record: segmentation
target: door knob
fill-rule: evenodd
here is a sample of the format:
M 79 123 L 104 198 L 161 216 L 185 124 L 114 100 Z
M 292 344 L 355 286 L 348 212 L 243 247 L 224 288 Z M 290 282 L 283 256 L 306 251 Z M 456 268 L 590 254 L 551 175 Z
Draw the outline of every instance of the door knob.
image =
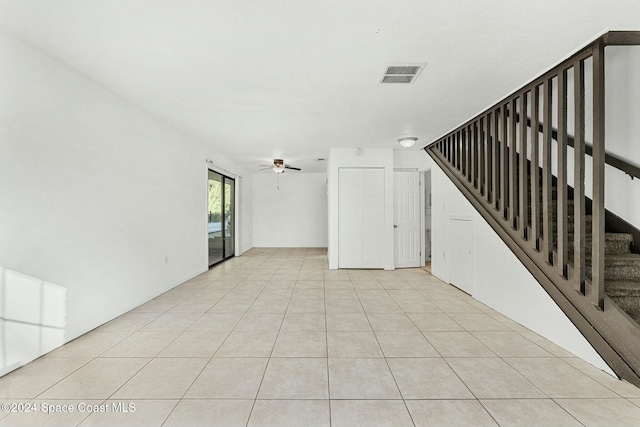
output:
M 394 225 L 393 227 L 396 228 L 399 226 L 395 224 Z

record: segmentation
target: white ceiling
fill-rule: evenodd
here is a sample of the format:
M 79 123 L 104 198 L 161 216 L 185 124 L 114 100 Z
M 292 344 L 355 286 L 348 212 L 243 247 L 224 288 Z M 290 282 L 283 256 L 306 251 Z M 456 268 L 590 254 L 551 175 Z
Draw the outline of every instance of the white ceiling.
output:
M 385 1 L 307 0 L 0 0 L 0 25 L 116 93 L 184 131 L 201 139 L 254 172 L 274 158 L 282 158 L 307 172 L 325 170 L 325 164 L 314 159 L 327 157 L 330 147 L 382 147 L 399 149 L 396 140 L 404 135 L 419 136 L 418 149 L 512 91 L 606 29 L 639 29 L 640 1 L 569 1 L 459 0 L 455 1 L 403 0 Z M 413 85 L 378 84 L 387 63 L 428 63 Z

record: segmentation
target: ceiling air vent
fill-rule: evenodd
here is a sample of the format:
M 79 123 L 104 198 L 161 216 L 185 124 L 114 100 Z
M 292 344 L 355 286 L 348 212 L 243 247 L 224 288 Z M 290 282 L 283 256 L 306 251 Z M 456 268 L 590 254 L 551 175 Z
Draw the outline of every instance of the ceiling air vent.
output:
M 427 64 L 407 64 L 403 65 L 391 65 L 387 66 L 379 83 L 401 83 L 410 84 L 414 82 L 419 74 L 426 65 Z

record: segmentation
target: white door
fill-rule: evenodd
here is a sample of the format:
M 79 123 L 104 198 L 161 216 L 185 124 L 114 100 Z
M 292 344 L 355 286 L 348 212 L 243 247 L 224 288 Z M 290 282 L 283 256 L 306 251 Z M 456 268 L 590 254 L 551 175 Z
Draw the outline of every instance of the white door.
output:
M 362 170 L 353 168 L 339 168 L 339 217 L 338 221 L 339 233 L 339 268 L 362 268 L 362 242 L 363 238 L 362 219 L 363 214 L 362 193 Z
M 382 268 L 384 264 L 384 225 L 385 215 L 384 168 L 339 168 L 339 207 L 338 225 L 339 245 L 339 268 Z
M 394 171 L 394 245 L 395 267 L 399 268 L 420 267 L 420 239 L 421 233 L 420 210 L 420 198 L 419 175 L 417 171 Z
M 385 238 L 384 233 L 385 217 L 385 184 L 384 169 L 380 168 L 367 168 L 362 170 L 363 176 L 362 198 L 363 208 L 363 216 L 362 220 L 363 232 L 363 243 L 362 268 L 383 268 L 385 260 Z
M 449 223 L 449 282 L 455 286 L 473 296 L 475 290 L 474 283 L 473 235 L 473 222 L 469 219 L 450 218 Z

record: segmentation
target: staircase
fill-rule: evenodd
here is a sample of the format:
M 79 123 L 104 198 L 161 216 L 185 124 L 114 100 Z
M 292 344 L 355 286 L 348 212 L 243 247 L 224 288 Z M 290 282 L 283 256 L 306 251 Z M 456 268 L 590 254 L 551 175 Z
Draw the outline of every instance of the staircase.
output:
M 604 273 L 605 294 L 611 299 L 636 322 L 640 325 L 640 254 L 632 253 L 631 248 L 634 242 L 633 235 L 629 233 L 611 232 L 605 232 Z M 592 238 L 591 229 L 593 220 L 591 215 L 585 215 L 585 249 L 586 257 L 585 262 L 587 279 L 591 279 L 591 266 Z M 573 200 L 568 199 L 568 225 L 569 246 L 568 250 L 569 260 L 573 263 L 575 250 L 574 239 Z M 554 230 L 554 241 L 557 241 L 557 226 Z M 558 211 L 556 206 L 554 213 Z M 608 228 L 605 222 L 605 230 Z
M 640 46 L 640 32 L 621 32 L 612 31 L 601 36 L 561 63 L 428 146 L 424 149 L 477 210 L 618 376 L 640 387 L 640 254 L 632 253 L 634 236 L 640 236 L 640 231 L 609 222 L 614 215 L 605 210 L 605 163 L 640 179 L 640 169 L 629 162 L 605 151 L 605 86 L 604 82 L 605 46 Z M 592 128 L 592 141 L 585 141 L 586 127 Z M 585 187 L 591 188 L 592 200 L 585 197 Z M 572 123 L 568 123 L 569 104 L 573 113 Z M 593 106 L 589 114 L 585 114 L 585 105 Z M 592 166 L 587 172 L 587 160 Z M 587 80 L 592 86 L 584 87 Z

